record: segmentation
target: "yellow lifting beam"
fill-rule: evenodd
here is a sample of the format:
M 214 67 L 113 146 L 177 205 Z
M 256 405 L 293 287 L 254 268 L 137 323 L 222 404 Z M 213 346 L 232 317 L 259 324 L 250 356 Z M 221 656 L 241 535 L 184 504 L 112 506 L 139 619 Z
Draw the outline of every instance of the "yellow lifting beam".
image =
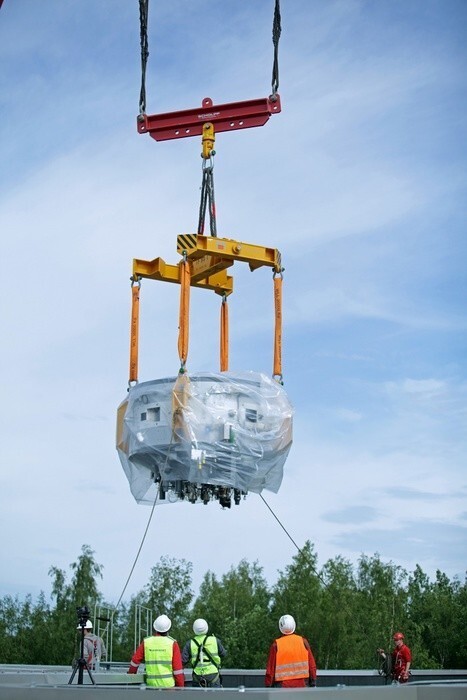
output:
M 210 274 L 210 267 L 207 259 L 210 255 L 222 259 L 227 267 L 227 261 L 236 261 L 247 262 L 252 271 L 262 266 L 270 266 L 277 272 L 281 272 L 281 255 L 277 249 L 237 241 L 231 239 L 192 234 L 177 235 L 177 251 L 191 260 L 206 259 L 205 274 Z M 217 261 L 212 265 L 219 265 Z
M 160 257 L 150 261 L 138 259 L 133 259 L 133 277 L 136 279 L 141 278 L 145 278 L 175 283 L 180 284 L 180 263 L 176 265 L 168 264 Z M 213 290 L 213 291 L 222 296 L 227 296 L 231 294 L 233 290 L 233 277 L 226 274 L 225 269 L 219 272 L 211 273 L 191 281 L 191 286 Z M 231 266 L 234 263 L 230 261 L 227 266 Z
M 252 271 L 262 266 L 272 267 L 278 274 L 281 270 L 281 253 L 276 249 L 265 247 L 224 238 L 203 236 L 192 234 L 177 235 L 177 251 L 190 262 L 191 270 L 190 284 L 194 287 L 210 289 L 222 296 L 229 296 L 233 290 L 233 278 L 224 271 L 233 265 L 235 261 L 248 263 Z M 138 259 L 133 259 L 133 275 L 134 279 L 147 278 L 176 283 L 180 283 L 180 275 L 179 264 L 175 265 L 168 264 L 161 257 L 150 261 Z

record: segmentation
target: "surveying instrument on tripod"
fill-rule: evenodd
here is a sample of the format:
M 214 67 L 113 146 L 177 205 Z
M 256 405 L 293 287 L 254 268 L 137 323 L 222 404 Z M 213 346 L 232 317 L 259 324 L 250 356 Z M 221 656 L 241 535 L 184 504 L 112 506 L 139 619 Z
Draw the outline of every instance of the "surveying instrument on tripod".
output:
M 86 606 L 76 608 L 78 619 L 78 627 L 81 631 L 80 648 L 80 657 L 74 665 L 73 672 L 67 684 L 72 684 L 72 683 L 77 671 L 78 671 L 78 678 L 77 682 L 79 685 L 83 684 L 84 670 L 85 668 L 93 685 L 96 684 L 85 658 L 84 657 L 84 640 L 85 636 L 84 631 L 88 620 L 90 616 L 90 611 Z

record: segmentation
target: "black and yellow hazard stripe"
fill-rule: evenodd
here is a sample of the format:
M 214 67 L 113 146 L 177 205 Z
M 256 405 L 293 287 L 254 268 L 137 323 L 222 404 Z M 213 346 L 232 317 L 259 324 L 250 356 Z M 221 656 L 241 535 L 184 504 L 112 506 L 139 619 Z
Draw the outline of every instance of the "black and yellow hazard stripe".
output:
M 183 254 L 183 252 L 189 253 L 197 248 L 197 234 L 182 234 L 177 236 L 177 251 L 179 254 Z

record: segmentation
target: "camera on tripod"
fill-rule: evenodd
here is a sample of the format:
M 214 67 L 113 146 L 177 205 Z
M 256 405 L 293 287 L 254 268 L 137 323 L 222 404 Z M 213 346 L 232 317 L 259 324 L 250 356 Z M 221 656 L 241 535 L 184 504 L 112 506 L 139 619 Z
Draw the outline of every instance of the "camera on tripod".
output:
M 90 612 L 87 606 L 82 606 L 76 608 L 79 623 L 78 627 L 81 628 L 80 656 L 73 668 L 72 674 L 67 684 L 72 684 L 72 683 L 77 671 L 78 671 L 78 683 L 79 685 L 83 684 L 84 672 L 85 668 L 93 685 L 95 685 L 94 679 L 84 656 L 84 645 L 86 624 L 90 617 Z
M 78 618 L 79 625 L 82 629 L 86 626 L 86 623 L 90 617 L 90 612 L 87 606 L 83 606 L 81 607 L 77 607 L 76 610 Z

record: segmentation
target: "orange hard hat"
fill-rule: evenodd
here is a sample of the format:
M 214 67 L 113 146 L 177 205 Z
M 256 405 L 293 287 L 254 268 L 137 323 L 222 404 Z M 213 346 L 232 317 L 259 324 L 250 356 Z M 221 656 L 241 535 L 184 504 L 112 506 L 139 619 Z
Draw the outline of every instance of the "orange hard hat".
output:
M 393 639 L 396 641 L 399 640 L 403 640 L 404 638 L 404 637 L 403 633 L 399 632 L 397 632 L 393 635 Z

